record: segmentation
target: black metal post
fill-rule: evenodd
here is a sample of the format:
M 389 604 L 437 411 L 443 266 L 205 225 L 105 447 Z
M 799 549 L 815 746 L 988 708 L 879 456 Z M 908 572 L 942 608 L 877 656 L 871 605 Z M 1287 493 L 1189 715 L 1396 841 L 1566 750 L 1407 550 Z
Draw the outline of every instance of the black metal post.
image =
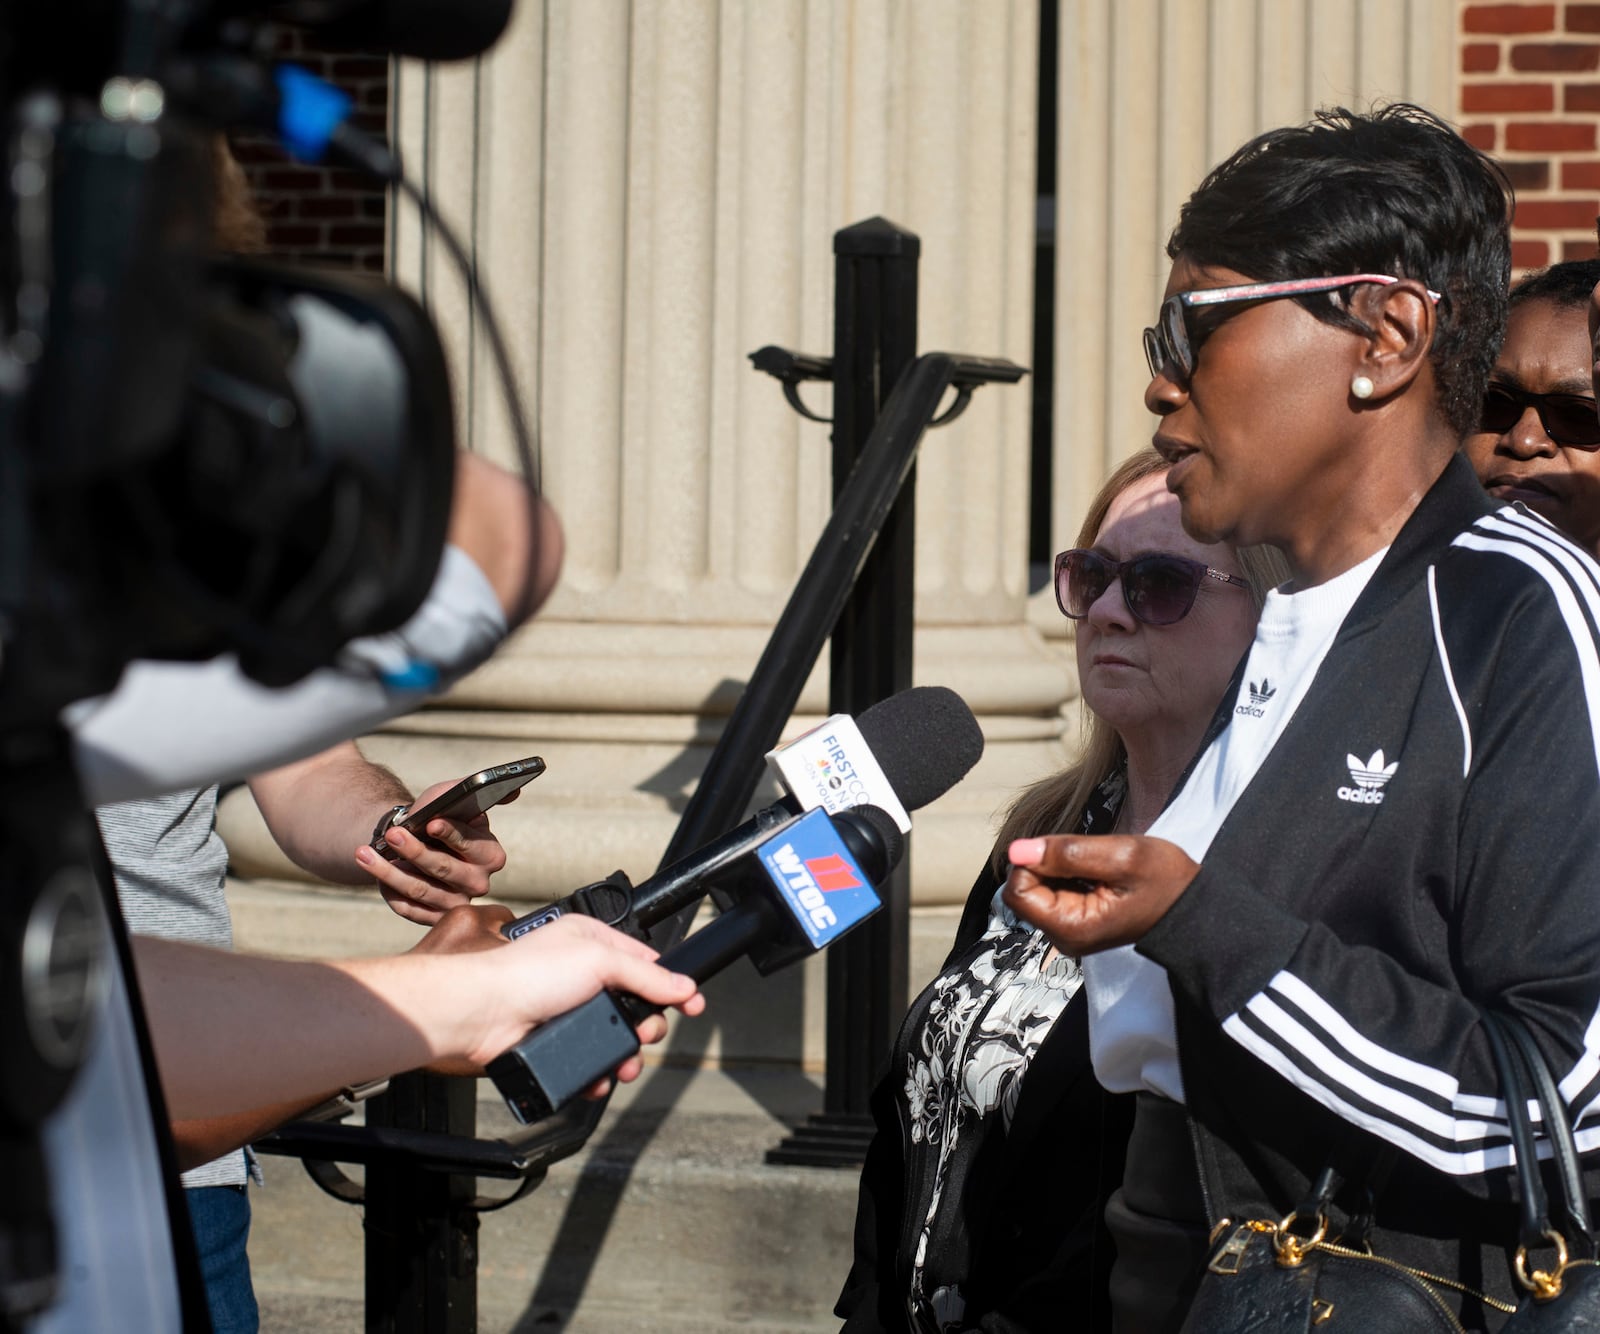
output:
M 836 278 L 833 380 L 833 476 L 836 499 L 893 388 L 916 354 L 919 238 L 880 217 L 844 229 L 835 234 Z M 882 888 L 884 910 L 828 953 L 825 1115 L 856 1120 L 869 1130 L 868 1098 L 908 1001 L 910 850 Z M 914 602 L 915 477 L 913 467 L 834 630 L 830 651 L 830 711 L 855 714 L 912 685 Z
M 682 817 L 663 864 L 733 827 L 758 786 L 764 751 L 774 745 L 831 627 L 831 710 L 857 714 L 912 682 L 915 456 L 925 430 L 955 419 L 982 383 L 1015 383 L 1026 371 L 1007 360 L 958 354 L 915 356 L 918 238 L 881 218 L 837 232 L 835 356 L 831 361 L 768 347 L 752 355 L 758 368 L 778 376 L 800 412 L 796 384 L 807 379 L 834 379 L 834 509 Z M 476 1328 L 477 1210 L 510 1202 L 474 1200 L 475 1177 L 524 1178 L 518 1198 L 555 1162 L 581 1149 L 605 1104 L 581 1102 L 514 1141 L 476 1140 L 473 1083 L 422 1074 L 401 1077 L 369 1105 L 366 1127 L 299 1122 L 267 1138 L 260 1149 L 307 1158 L 314 1180 L 336 1198 L 366 1205 L 366 1328 L 374 1334 L 464 1334 Z M 824 1110 L 768 1155 L 769 1161 L 824 1166 L 859 1164 L 870 1140 L 869 1096 L 908 1001 L 909 869 L 904 861 L 882 890 L 886 909 L 830 950 L 828 966 L 827 1070 Z M 691 913 L 687 911 L 651 933 L 659 948 L 680 940 Z M 366 1164 L 365 1189 L 339 1174 L 334 1162 Z M 957 398 L 941 415 L 938 406 L 953 386 Z
M 475 1178 L 427 1170 L 416 1161 L 392 1159 L 367 1165 L 365 1192 L 365 1305 L 367 1334 L 475 1334 L 477 1327 L 477 1236 L 479 1220 L 474 1204 Z M 388 1091 L 367 1103 L 368 1125 L 471 1136 L 475 1133 L 475 1080 L 418 1073 L 395 1078 Z
M 860 1163 L 871 1135 L 869 1096 L 908 1000 L 910 850 L 880 889 L 884 909 L 827 952 L 825 1108 L 770 1154 L 768 1160 L 823 1165 Z M 878 216 L 835 233 L 836 262 L 832 473 L 836 502 L 897 381 L 916 357 L 918 237 Z M 911 685 L 914 609 L 915 473 L 913 466 L 834 628 L 830 649 L 830 712 L 856 714 Z

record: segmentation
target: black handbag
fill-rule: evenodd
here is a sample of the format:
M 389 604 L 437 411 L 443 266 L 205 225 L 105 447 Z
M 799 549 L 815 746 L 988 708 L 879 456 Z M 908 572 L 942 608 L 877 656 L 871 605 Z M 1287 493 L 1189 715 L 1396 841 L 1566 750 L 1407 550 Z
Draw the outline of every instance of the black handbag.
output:
M 1442 1292 L 1453 1288 L 1509 1312 L 1511 1308 L 1453 1281 L 1419 1271 L 1372 1253 L 1366 1239 L 1370 1218 L 1352 1219 L 1335 1238 L 1330 1237 L 1330 1218 L 1338 1180 L 1330 1168 L 1320 1176 L 1307 1202 L 1282 1220 L 1225 1221 L 1182 1330 L 1184 1334 L 1271 1334 L 1317 1330 L 1375 1334 L 1461 1334 L 1463 1327 Z
M 1283 1220 L 1224 1221 L 1182 1334 L 1267 1334 L 1278 1331 L 1368 1334 L 1425 1334 L 1463 1329 L 1446 1294 L 1454 1291 L 1509 1315 L 1501 1334 L 1600 1334 L 1600 1275 L 1576 1147 L 1556 1082 L 1531 1036 L 1517 1019 L 1485 1011 L 1483 1016 L 1506 1104 L 1516 1161 L 1521 1220 L 1512 1273 L 1525 1295 L 1515 1308 L 1451 1279 L 1417 1270 L 1373 1253 L 1367 1241 L 1372 1219 L 1366 1213 L 1348 1221 L 1336 1239 L 1329 1235 L 1338 1178 L 1330 1167 L 1319 1176 L 1307 1201 Z M 1529 1102 L 1538 1103 L 1561 1193 L 1560 1227 L 1552 1221 L 1544 1179 L 1537 1160 Z M 1556 1259 L 1550 1269 L 1529 1269 L 1531 1254 L 1553 1250 Z

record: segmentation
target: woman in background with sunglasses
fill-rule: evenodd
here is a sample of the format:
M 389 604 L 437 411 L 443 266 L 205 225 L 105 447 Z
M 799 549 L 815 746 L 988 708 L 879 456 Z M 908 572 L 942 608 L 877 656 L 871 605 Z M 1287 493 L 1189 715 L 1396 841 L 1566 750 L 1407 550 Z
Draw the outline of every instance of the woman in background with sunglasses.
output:
M 1519 282 L 1511 290 L 1507 332 L 1491 374 L 1477 431 L 1467 440 L 1467 453 L 1484 487 L 1500 501 L 1519 501 L 1546 518 L 1593 554 L 1600 554 L 1600 423 L 1591 385 L 1591 352 L 1587 321 L 1593 290 L 1600 281 L 1600 258 L 1556 264 Z
M 1111 1251 L 1100 1220 L 1107 1193 L 1119 1182 L 1131 1110 L 1126 1099 L 1108 1100 L 1091 1077 L 1080 966 L 998 901 L 1011 839 L 1066 830 L 1142 832 L 1156 816 L 1199 742 L 1251 634 L 1267 588 L 1287 573 L 1277 553 L 1198 544 L 1183 531 L 1162 458 L 1147 447 L 1118 467 L 1090 505 L 1076 548 L 1055 559 L 1055 592 L 1061 611 L 1077 623 L 1076 653 L 1085 719 L 1085 745 L 1078 762 L 1021 794 L 973 891 L 942 973 L 913 1003 L 873 1105 L 878 1128 L 863 1174 L 855 1263 L 836 1310 L 850 1331 L 1109 1330 L 1105 1285 Z M 1082 1139 L 1062 1134 L 1068 1125 L 1082 1128 Z
M 1194 1297 L 1225 1303 L 1229 1271 L 1268 1234 L 1334 1240 L 1440 1279 L 1433 1296 L 1469 1330 L 1495 1329 L 1518 1299 L 1506 1259 L 1525 1242 L 1512 1204 L 1505 1106 L 1480 1006 L 1524 1021 L 1560 1082 L 1583 1148 L 1600 1140 L 1600 567 L 1544 521 L 1486 496 L 1459 450 L 1478 423 L 1507 308 L 1509 190 L 1501 170 L 1432 115 L 1396 105 L 1367 116 L 1338 110 L 1252 141 L 1215 169 L 1184 205 L 1167 249 L 1173 262 L 1158 322 L 1145 336 L 1152 378 L 1145 395 L 1186 530 L 1200 539 L 1275 543 L 1290 560 L 1293 584 L 1270 595 L 1242 670 L 1183 781 L 1145 837 L 1047 837 L 1014 842 L 1005 902 L 1084 962 L 1093 1069 L 1104 1087 L 1136 1095 L 1124 1183 L 1106 1211 L 1118 1251 L 1110 1289 L 1120 1331 L 1179 1330 Z M 1524 1268 L 1555 1272 L 1556 1248 L 1534 1233 Z

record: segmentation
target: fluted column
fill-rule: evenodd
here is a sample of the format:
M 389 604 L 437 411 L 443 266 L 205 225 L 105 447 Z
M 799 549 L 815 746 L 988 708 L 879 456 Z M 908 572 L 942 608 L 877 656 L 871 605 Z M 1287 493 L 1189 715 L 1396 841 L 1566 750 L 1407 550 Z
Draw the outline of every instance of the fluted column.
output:
M 365 742 L 415 784 L 535 752 L 550 771 L 495 821 L 514 858 L 500 892 L 543 897 L 621 868 L 640 876 L 651 869 L 827 515 L 828 428 L 800 420 L 744 358 L 764 343 L 830 353 L 834 230 L 880 213 L 921 237 L 920 347 L 1030 359 L 1038 11 L 1027 0 L 519 0 L 510 32 L 487 58 L 455 67 L 396 66 L 393 128 L 410 170 L 461 234 L 498 307 L 517 381 L 540 440 L 545 487 L 564 518 L 568 555 L 562 583 L 543 614 L 448 700 Z M 1180 204 L 1208 168 L 1258 129 L 1302 119 L 1317 105 L 1400 98 L 1453 107 L 1456 0 L 1060 0 L 1053 521 L 1057 550 L 1068 544 L 1105 470 L 1150 435 L 1139 332 L 1155 313 L 1168 267 L 1162 248 Z M 986 387 L 960 422 L 926 436 L 919 465 L 916 678 L 957 688 L 979 713 L 989 744 L 980 770 L 917 821 L 913 895 L 922 906 L 959 900 L 989 845 L 994 811 L 1016 787 L 1064 762 L 1062 706 L 1075 692 L 1062 622 L 1046 592 L 1026 597 L 1030 398 L 1025 388 Z M 449 344 L 463 442 L 503 462 L 512 454 L 494 365 L 444 250 L 404 204 L 392 211 L 393 273 L 429 304 Z M 772 1011 L 820 1003 L 798 973 L 721 1012 L 726 1048 L 774 1058 Z M 237 869 L 266 876 L 286 871 L 237 797 L 224 818 Z M 826 705 L 825 679 L 814 672 L 800 705 L 813 716 Z M 790 1054 L 814 1060 L 821 1048 L 814 1016 Z M 929 930 L 926 965 L 941 953 L 948 925 Z M 296 915 L 256 912 L 258 936 Z M 827 413 L 827 386 L 805 386 L 807 402 Z
M 534 750 L 550 761 L 549 774 L 501 822 L 521 868 L 507 889 L 553 893 L 618 864 L 639 872 L 653 864 L 822 524 L 829 495 L 827 427 L 801 421 L 744 358 L 765 343 L 829 352 L 834 230 L 877 213 L 918 232 L 922 243 L 920 346 L 1029 359 L 1038 14 L 1034 0 L 544 0 L 521 0 L 508 35 L 486 59 L 454 67 L 396 67 L 395 133 L 411 170 L 464 237 L 506 327 L 516 377 L 541 440 L 545 486 L 565 519 L 569 552 L 562 584 L 541 617 L 448 701 L 375 738 L 370 748 L 418 781 Z M 1453 106 L 1455 0 L 1062 0 L 1060 15 L 1053 521 L 1057 549 L 1068 544 L 1106 468 L 1150 436 L 1139 331 L 1154 315 L 1168 267 L 1161 247 L 1182 200 L 1212 164 L 1261 127 L 1303 119 L 1317 105 L 1404 97 L 1437 107 Z M 991 386 L 956 425 L 928 434 L 919 464 L 917 679 L 952 684 L 975 706 L 991 743 L 981 771 L 919 823 L 916 895 L 923 904 L 959 896 L 1007 791 L 1063 761 L 1059 707 L 1074 691 L 1067 656 L 1028 625 L 1063 634 L 1046 592 L 1026 599 L 1028 392 Z M 427 301 L 445 332 L 455 368 L 461 436 L 473 448 L 509 461 L 509 441 L 493 365 L 443 250 L 404 205 L 392 217 L 394 273 Z M 826 689 L 815 673 L 800 707 L 821 710 Z M 826 413 L 827 387 L 807 386 L 807 400 Z
M 1038 19 L 1034 1 L 827 0 L 522 1 L 507 37 L 487 59 L 450 69 L 400 65 L 395 82 L 396 135 L 409 167 L 468 245 L 506 325 L 520 387 L 539 430 L 544 482 L 565 523 L 568 555 L 561 585 L 543 614 L 448 700 L 369 740 L 366 748 L 416 782 L 538 751 L 549 772 L 495 823 L 514 856 L 501 892 L 557 894 L 620 865 L 639 875 L 651 869 L 827 515 L 828 428 L 802 421 L 745 358 L 764 343 L 830 353 L 834 230 L 879 213 L 919 233 L 922 243 L 920 347 L 1029 359 Z M 918 822 L 915 893 L 921 902 L 962 897 L 991 839 L 993 810 L 1017 782 L 1059 761 L 1059 709 L 1071 679 L 1024 621 L 1028 408 L 1025 388 L 986 387 L 960 422 L 926 437 L 919 470 L 917 679 L 959 689 L 984 721 L 990 746 L 981 770 Z M 460 432 L 471 447 L 508 461 L 511 447 L 487 348 L 442 248 L 404 205 L 393 219 L 395 276 L 426 301 L 447 336 L 458 393 Z M 825 706 L 825 655 L 800 704 L 812 717 Z M 809 386 L 806 396 L 827 412 L 827 386 Z

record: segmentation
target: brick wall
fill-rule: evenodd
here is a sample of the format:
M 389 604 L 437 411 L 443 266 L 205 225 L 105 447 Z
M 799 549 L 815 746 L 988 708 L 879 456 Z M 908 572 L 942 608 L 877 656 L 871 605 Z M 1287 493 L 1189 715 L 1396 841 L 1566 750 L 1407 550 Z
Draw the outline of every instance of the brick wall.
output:
M 1502 161 L 1516 189 L 1518 201 L 1513 230 L 1513 263 L 1522 270 L 1565 259 L 1593 257 L 1596 253 L 1596 220 L 1600 205 L 1600 3 L 1466 3 L 1461 5 L 1460 104 L 1456 113 L 1467 138 Z
M 383 272 L 385 241 L 385 190 L 354 172 L 295 162 L 267 137 L 239 135 L 232 141 L 267 221 L 269 252 L 279 258 Z M 301 31 L 286 28 L 279 40 L 278 57 L 303 66 L 342 89 L 354 99 L 353 123 L 367 132 L 383 137 L 387 130 L 388 66 L 385 57 L 319 51 L 306 43 Z

